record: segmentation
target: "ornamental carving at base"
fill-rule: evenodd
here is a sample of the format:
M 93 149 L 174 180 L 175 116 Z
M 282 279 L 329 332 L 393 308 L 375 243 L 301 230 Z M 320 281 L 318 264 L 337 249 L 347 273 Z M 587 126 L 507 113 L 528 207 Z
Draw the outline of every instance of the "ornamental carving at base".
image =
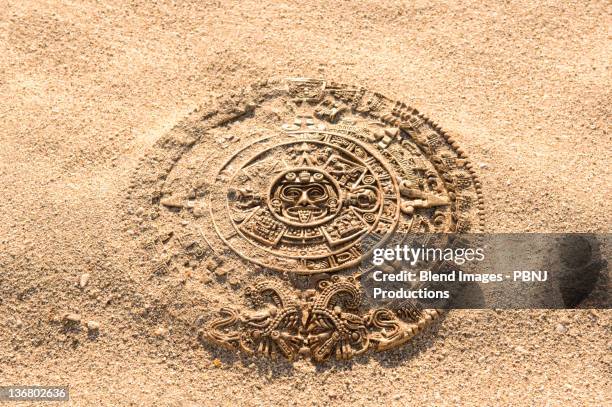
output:
M 318 363 L 331 357 L 346 360 L 370 350 L 380 351 L 399 346 L 410 339 L 439 314 L 437 310 L 420 309 L 416 308 L 403 310 L 404 320 L 394 311 L 382 308 L 371 309 L 362 314 L 358 313 L 362 298 L 359 282 L 351 277 L 332 276 L 329 280 L 320 281 L 316 290 L 308 290 L 296 295 L 271 282 L 264 281 L 255 284 L 248 294 L 253 304 L 253 310 L 242 310 L 227 308 L 221 310 L 222 317 L 211 322 L 201 333 L 202 338 L 232 349 L 237 349 L 252 355 L 257 354 L 273 357 L 282 356 L 293 361 L 300 357 L 311 358 Z

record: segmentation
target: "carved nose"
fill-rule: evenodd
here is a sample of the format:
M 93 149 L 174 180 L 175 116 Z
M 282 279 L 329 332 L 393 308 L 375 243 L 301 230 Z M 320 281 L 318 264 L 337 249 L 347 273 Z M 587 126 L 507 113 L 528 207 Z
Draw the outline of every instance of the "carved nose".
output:
M 299 200 L 297 201 L 297 205 L 303 206 L 307 206 L 310 202 L 310 199 L 308 198 L 307 191 L 302 191 Z

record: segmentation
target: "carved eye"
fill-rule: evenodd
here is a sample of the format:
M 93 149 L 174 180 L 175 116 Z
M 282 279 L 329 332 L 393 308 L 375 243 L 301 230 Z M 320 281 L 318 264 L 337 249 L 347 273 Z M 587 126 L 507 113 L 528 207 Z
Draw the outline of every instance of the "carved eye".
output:
M 307 195 L 309 199 L 315 200 L 323 198 L 327 195 L 323 187 L 319 186 L 314 186 L 310 188 L 309 188 L 307 192 Z
M 301 195 L 301 190 L 299 187 L 295 186 L 289 186 L 285 188 L 284 188 L 281 193 L 282 198 L 286 200 L 293 201 L 297 200 Z

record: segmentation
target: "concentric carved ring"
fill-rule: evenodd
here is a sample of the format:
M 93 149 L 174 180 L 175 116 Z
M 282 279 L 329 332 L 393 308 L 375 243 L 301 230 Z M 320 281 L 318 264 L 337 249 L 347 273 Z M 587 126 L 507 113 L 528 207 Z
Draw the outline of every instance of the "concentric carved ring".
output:
M 352 266 L 360 261 L 365 251 L 360 243 L 365 236 L 381 242 L 394 231 L 399 219 L 399 187 L 391 171 L 380 158 L 358 142 L 335 132 L 312 131 L 284 134 L 254 143 L 232 157 L 219 172 L 223 173 L 229 168 L 236 168 L 225 190 L 220 184 L 216 194 L 211 195 L 212 208 L 225 199 L 225 211 L 213 211 L 211 215 L 219 234 L 241 257 L 267 267 L 299 273 L 314 273 L 332 271 Z M 217 179 L 224 184 L 223 177 Z M 247 154 L 255 149 L 254 155 Z

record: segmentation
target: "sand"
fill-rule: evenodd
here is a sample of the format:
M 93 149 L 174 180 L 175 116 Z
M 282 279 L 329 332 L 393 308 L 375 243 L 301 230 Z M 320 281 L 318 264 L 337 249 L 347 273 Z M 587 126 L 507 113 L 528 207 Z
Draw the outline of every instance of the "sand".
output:
M 258 2 L 120 2 L 4 1 L 0 6 L 0 178 L 0 384 L 71 385 L 71 405 L 148 406 L 245 405 L 598 405 L 612 404 L 609 310 L 535 311 L 452 311 L 404 348 L 363 358 L 320 365 L 249 358 L 202 345 L 197 339 L 197 321 L 190 319 L 199 300 L 184 294 L 183 286 L 144 277 L 131 230 L 123 223 L 127 192 L 139 161 L 158 139 L 197 107 L 210 105 L 212 99 L 267 77 L 300 76 L 330 78 L 339 82 L 360 84 L 418 108 L 456 138 L 478 168 L 486 204 L 488 232 L 609 232 L 612 216 L 610 165 L 610 7 L 607 2 L 533 4 L 529 2 L 470 3 L 309 1 L 262 4 Z M 81 321 L 68 327 L 62 318 L 70 312 Z M 87 328 L 88 321 L 99 324 L 99 330 Z

